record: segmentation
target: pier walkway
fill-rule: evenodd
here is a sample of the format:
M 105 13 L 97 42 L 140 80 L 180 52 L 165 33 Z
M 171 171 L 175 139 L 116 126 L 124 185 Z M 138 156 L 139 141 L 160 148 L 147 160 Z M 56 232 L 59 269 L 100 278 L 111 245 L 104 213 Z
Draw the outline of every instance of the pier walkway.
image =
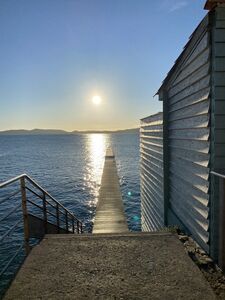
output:
M 110 147 L 106 152 L 104 167 L 101 181 L 101 185 L 99 193 L 99 197 L 97 206 L 96 213 L 93 230 L 93 233 L 117 233 L 128 232 L 128 228 L 126 218 L 124 213 L 124 209 L 122 199 L 119 182 L 114 154 Z

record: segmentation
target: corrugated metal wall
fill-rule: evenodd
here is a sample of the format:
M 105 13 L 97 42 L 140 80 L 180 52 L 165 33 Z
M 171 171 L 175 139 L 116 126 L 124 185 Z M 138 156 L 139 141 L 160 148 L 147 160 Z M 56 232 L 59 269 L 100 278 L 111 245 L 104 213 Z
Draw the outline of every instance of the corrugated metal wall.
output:
M 212 64 L 212 89 L 211 96 L 212 100 L 211 111 L 211 167 L 212 170 L 224 173 L 225 169 L 225 7 L 218 7 L 212 15 Z M 218 178 L 211 176 L 211 201 L 212 205 L 211 210 L 211 232 L 210 230 L 211 238 L 211 254 L 214 258 L 218 256 L 218 228 L 219 226 L 218 221 L 219 205 L 218 201 L 219 197 L 219 185 Z
M 213 146 L 215 150 L 213 157 L 213 165 L 214 169 L 218 170 L 220 169 L 225 170 L 225 8 L 217 8 L 215 12 L 213 31 L 213 69 L 212 79 L 213 85 L 212 95 L 213 99 L 212 108 L 212 119 L 213 141 L 214 145 Z
M 163 100 L 163 134 L 160 126 L 160 136 L 153 130 L 154 118 L 158 115 L 142 119 L 141 130 L 141 189 L 143 230 L 149 230 L 158 229 L 165 225 L 179 225 L 189 232 L 200 245 L 216 259 L 218 255 L 218 214 L 219 208 L 218 185 L 215 178 L 209 174 L 211 170 L 225 172 L 225 6 L 220 6 L 209 12 L 196 29 L 173 67 L 168 74 L 158 92 L 159 100 Z
M 208 18 L 206 17 L 193 35 L 191 41 L 187 46 L 183 54 L 181 61 L 178 62 L 173 74 L 166 87 L 168 111 L 166 111 L 168 122 L 168 145 L 167 150 L 169 154 L 169 207 L 172 212 L 186 227 L 204 249 L 208 250 L 209 232 L 209 210 L 208 206 L 209 202 L 209 179 L 210 145 L 209 141 L 210 131 L 210 101 L 209 97 L 210 87 L 210 48 L 208 28 Z
M 162 228 L 164 225 L 164 208 L 163 185 L 163 129 L 162 112 L 148 117 L 141 120 L 140 139 L 141 163 L 141 194 L 142 230 L 144 231 L 153 231 Z
M 207 15 L 193 34 L 181 55 L 168 75 L 160 91 L 159 96 L 165 102 L 163 115 L 164 145 L 163 151 L 163 137 L 162 127 L 154 128 L 156 120 L 161 114 L 142 119 L 141 130 L 141 186 L 143 230 L 154 230 L 167 225 L 174 225 L 177 221 L 184 225 L 202 247 L 208 251 L 209 233 L 209 206 L 210 140 L 210 100 L 211 68 L 210 59 L 211 51 L 210 46 L 209 19 Z M 163 152 L 167 163 L 163 162 Z

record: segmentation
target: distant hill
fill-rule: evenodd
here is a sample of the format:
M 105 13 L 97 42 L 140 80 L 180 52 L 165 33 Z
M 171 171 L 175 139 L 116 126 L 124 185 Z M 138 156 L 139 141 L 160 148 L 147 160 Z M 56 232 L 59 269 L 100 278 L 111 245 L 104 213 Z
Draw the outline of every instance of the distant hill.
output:
M 47 129 L 38 129 L 28 130 L 21 129 L 17 130 L 12 130 L 0 131 L 0 135 L 47 135 L 51 134 L 54 135 L 64 134 L 68 134 L 68 132 L 63 130 Z
M 108 132 L 108 134 L 115 133 L 137 133 L 139 132 L 139 128 L 135 128 L 133 129 L 129 129 L 115 130 L 109 131 L 111 130 L 95 130 L 79 131 L 74 131 L 71 133 L 85 133 L 83 134 L 92 133 L 103 133 L 107 134 Z
M 131 129 L 119 130 L 115 131 L 118 133 L 139 133 L 139 128 L 135 128 Z
M 76 131 L 69 132 L 64 130 L 48 129 L 38 129 L 26 130 L 22 129 L 16 130 L 12 130 L 0 131 L 0 135 L 57 135 L 74 134 L 78 134 L 97 133 L 137 133 L 139 132 L 139 128 L 135 128 L 133 129 L 128 129 L 112 131 L 90 130 L 86 131 Z
M 82 131 L 74 131 L 70 132 L 73 134 L 77 134 L 77 133 L 81 134 L 85 133 L 83 134 L 96 133 L 110 133 L 113 131 L 108 131 L 94 130 L 86 130 Z

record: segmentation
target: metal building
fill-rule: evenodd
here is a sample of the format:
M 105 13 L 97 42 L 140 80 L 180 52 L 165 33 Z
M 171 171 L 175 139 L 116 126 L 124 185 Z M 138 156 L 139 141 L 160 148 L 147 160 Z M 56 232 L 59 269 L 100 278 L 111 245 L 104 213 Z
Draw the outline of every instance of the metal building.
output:
M 225 170 L 225 1 L 208 0 L 205 7 L 210 10 L 191 36 L 183 51 L 168 74 L 158 92 L 159 100 L 163 102 L 163 144 L 159 137 L 159 132 L 153 131 L 151 126 L 155 116 L 149 117 L 141 120 L 141 186 L 143 230 L 154 230 L 166 225 L 179 225 L 193 237 L 213 258 L 217 259 L 219 254 L 219 244 L 221 247 L 221 239 L 219 211 L 222 209 L 219 203 L 219 190 L 218 179 L 212 171 L 223 174 Z M 160 156 L 155 157 L 156 144 L 164 145 L 160 149 Z M 162 177 L 163 179 L 157 187 L 153 184 Z M 225 236 L 224 238 L 224 252 L 225 256 Z
M 141 193 L 142 229 L 144 231 L 152 231 L 164 226 L 164 207 L 163 172 L 163 117 L 162 113 L 159 113 L 143 119 L 141 121 L 140 137 L 141 141 L 140 147 L 141 153 Z

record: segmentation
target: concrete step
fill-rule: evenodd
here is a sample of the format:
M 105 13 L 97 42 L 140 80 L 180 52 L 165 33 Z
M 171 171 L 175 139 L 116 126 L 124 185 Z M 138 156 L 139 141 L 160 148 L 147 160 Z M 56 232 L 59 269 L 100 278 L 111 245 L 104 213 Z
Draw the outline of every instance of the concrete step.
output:
M 121 234 L 100 234 L 78 235 L 46 235 L 39 245 L 33 249 L 18 273 L 4 299 L 129 299 L 174 300 L 181 299 L 212 300 L 216 298 L 202 274 L 186 253 L 182 244 L 176 235 L 168 233 L 132 233 Z

